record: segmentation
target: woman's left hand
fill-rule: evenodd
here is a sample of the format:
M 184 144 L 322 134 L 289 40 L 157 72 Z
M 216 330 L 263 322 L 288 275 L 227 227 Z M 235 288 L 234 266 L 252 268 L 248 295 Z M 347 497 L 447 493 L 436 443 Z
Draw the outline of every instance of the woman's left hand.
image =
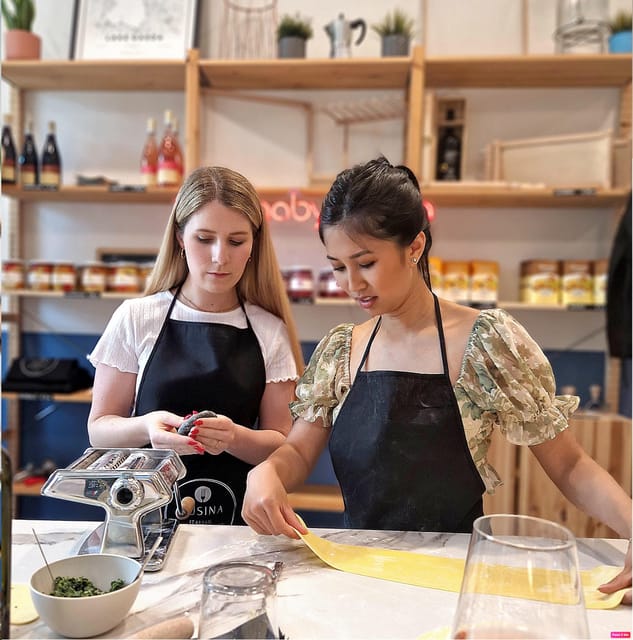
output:
M 630 539 L 629 542 L 623 571 L 616 576 L 610 581 L 598 587 L 598 590 L 604 593 L 611 593 L 632 586 L 632 547 Z M 627 604 L 631 605 L 632 601 L 632 592 L 630 588 L 622 600 L 623 604 Z
M 237 426 L 231 419 L 223 415 L 219 414 L 215 417 L 211 418 L 203 418 L 196 422 L 189 435 L 201 444 L 207 452 L 213 455 L 217 455 L 229 449 L 233 444 L 236 434 Z

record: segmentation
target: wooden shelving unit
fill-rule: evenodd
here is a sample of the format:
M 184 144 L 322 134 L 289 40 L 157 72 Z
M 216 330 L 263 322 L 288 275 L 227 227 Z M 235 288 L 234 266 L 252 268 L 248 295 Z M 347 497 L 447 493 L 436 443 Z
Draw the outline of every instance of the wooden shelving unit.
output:
M 178 190 L 170 187 L 160 188 L 149 188 L 144 191 L 111 191 L 107 187 L 97 186 L 63 186 L 58 189 L 51 190 L 24 189 L 14 186 L 4 186 L 3 195 L 25 202 L 72 202 L 121 204 L 134 203 L 172 203 Z
M 71 61 L 40 60 L 36 61 L 2 61 L 2 78 L 18 89 L 45 91 L 182 91 L 185 87 L 185 76 L 186 62 L 182 61 L 147 60 L 131 61 Z
M 6 392 L 2 392 L 2 398 L 9 400 L 40 400 L 67 403 L 88 403 L 92 402 L 92 389 L 86 389 L 76 392 L 63 394 L 61 393 L 48 394 L 44 393 L 28 393 Z
M 464 57 L 430 57 L 425 60 L 425 86 L 429 88 L 445 87 L 476 88 L 531 88 L 548 87 L 553 88 L 586 87 L 623 87 L 631 82 L 631 54 L 593 54 L 589 55 L 547 55 Z
M 186 61 L 4 61 L 1 68 L 2 78 L 15 88 L 17 96 L 11 105 L 17 114 L 16 129 L 23 124 L 24 93 L 30 91 L 171 91 L 183 93 L 185 106 L 186 172 L 200 164 L 200 99 L 202 91 L 275 90 L 396 90 L 404 92 L 407 103 L 404 161 L 417 175 L 421 175 L 422 115 L 425 88 L 490 88 L 499 89 L 611 87 L 620 88 L 622 121 L 630 120 L 631 55 L 546 55 L 425 58 L 421 47 L 414 47 L 411 56 L 395 58 L 312 59 L 239 61 L 200 59 L 198 50 L 190 51 Z M 602 190 L 590 195 L 556 196 L 551 189 L 526 189 L 474 184 L 433 185 L 423 186 L 423 195 L 437 207 L 562 209 L 575 208 L 613 209 L 622 205 L 629 192 L 624 189 Z M 177 189 L 153 189 L 143 192 L 111 192 L 107 188 L 65 186 L 57 191 L 34 191 L 4 186 L 3 194 L 14 200 L 12 218 L 22 226 L 21 203 L 102 203 L 108 205 L 142 203 L 171 204 Z M 342 510 L 340 493 L 336 487 L 305 487 L 291 496 L 291 503 L 302 508 Z M 2 321 L 11 321 L 13 333 L 19 333 L 21 298 L 36 297 L 82 299 L 81 294 L 22 290 L 2 293 L 15 299 Z M 327 187 L 259 186 L 258 191 L 262 199 L 288 196 L 291 191 L 305 198 L 320 199 L 326 194 Z M 563 305 L 539 306 L 509 301 L 497 303 L 504 309 L 554 312 L 568 311 Z M 55 394 L 44 398 L 57 402 L 91 402 L 91 390 L 73 394 Z M 15 485 L 15 495 L 39 495 L 41 485 Z M 99 296 L 85 295 L 86 299 L 121 299 L 142 294 L 105 293 Z M 317 300 L 315 307 L 326 305 L 354 305 L 348 300 Z M 12 401 L 39 397 L 6 393 L 1 396 Z M 10 417 L 11 424 L 18 425 L 20 421 Z
M 285 59 L 244 61 L 236 60 L 199 60 L 202 88 L 220 89 L 224 90 L 249 89 L 406 89 L 412 62 L 412 57 L 395 57 L 390 58 L 316 59 Z

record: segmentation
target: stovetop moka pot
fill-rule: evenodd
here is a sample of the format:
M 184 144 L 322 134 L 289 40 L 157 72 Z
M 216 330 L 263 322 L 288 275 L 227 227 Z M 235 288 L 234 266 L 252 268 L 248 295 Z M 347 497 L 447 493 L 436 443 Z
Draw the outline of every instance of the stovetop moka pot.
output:
M 346 20 L 342 12 L 336 19 L 327 24 L 324 28 L 330 39 L 331 46 L 330 53 L 330 58 L 342 58 L 351 57 L 352 31 L 357 28 L 361 29 L 359 37 L 354 44 L 357 45 L 362 42 L 366 34 L 366 22 L 361 18 L 351 21 Z

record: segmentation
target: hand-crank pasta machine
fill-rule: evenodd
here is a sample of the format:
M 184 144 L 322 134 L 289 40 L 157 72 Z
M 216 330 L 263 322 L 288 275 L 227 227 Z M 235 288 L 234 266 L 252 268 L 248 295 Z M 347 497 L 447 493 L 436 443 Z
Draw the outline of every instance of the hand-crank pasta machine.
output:
M 175 451 L 168 449 L 134 448 L 87 448 L 81 456 L 67 467 L 54 471 L 42 488 L 41 495 L 99 506 L 106 510 L 106 520 L 85 538 L 77 553 L 111 553 L 137 558 L 142 562 L 158 536 L 162 536 L 163 540 L 146 566 L 147 571 L 156 571 L 160 569 L 166 557 L 178 520 L 163 518 L 162 508 L 170 502 L 173 496 L 177 501 L 176 517 L 188 516 L 182 509 L 179 498 L 177 481 L 185 476 L 186 470 L 182 461 Z

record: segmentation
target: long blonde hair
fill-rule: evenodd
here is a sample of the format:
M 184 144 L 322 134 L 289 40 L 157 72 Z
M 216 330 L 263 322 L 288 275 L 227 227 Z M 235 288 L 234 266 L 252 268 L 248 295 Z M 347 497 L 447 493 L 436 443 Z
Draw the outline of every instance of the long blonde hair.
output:
M 274 249 L 269 228 L 262 209 L 259 198 L 253 186 L 244 176 L 227 168 L 214 166 L 197 168 L 185 180 L 178 192 L 165 230 L 155 265 L 145 290 L 145 295 L 170 290 L 182 284 L 188 275 L 187 261 L 181 256 L 181 248 L 176 236 L 182 233 L 190 218 L 205 205 L 216 201 L 241 213 L 247 217 L 253 228 L 253 246 L 251 257 L 237 286 L 237 293 L 241 300 L 261 307 L 282 319 L 287 328 L 293 354 L 299 375 L 303 372 L 304 362 L 295 324 Z

